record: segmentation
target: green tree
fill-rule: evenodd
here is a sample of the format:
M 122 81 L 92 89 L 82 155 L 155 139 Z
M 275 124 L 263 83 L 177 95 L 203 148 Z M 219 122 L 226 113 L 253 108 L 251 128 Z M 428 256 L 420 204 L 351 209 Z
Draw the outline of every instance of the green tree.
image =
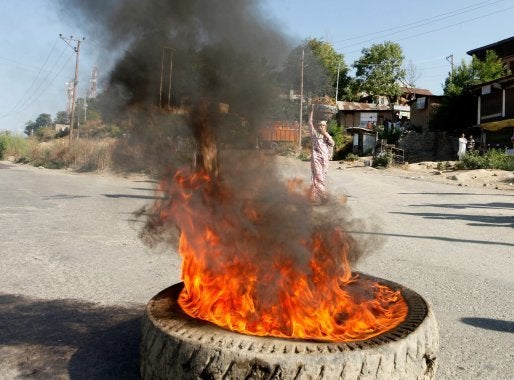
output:
M 445 95 L 450 96 L 458 96 L 468 91 L 475 81 L 473 69 L 471 64 L 467 64 L 463 59 L 461 64 L 454 69 L 453 73 L 449 73 L 449 75 L 446 79 L 443 89 Z
M 457 66 L 453 73 L 449 73 L 444 85 L 444 94 L 452 96 L 465 94 L 471 90 L 471 88 L 482 83 L 494 80 L 511 73 L 508 68 L 497 55 L 493 50 L 487 50 L 485 60 L 483 62 L 474 55 L 470 63 L 468 65 L 463 59 L 459 66 Z
M 491 81 L 512 73 L 509 69 L 507 65 L 502 62 L 502 61 L 493 50 L 488 50 L 484 61 L 479 60 L 476 56 L 473 56 L 472 61 L 472 65 L 477 78 L 479 83 Z
M 37 127 L 36 123 L 34 121 L 30 120 L 27 123 L 26 121 L 24 132 L 27 136 L 30 136 L 36 131 Z
M 371 96 L 387 96 L 391 104 L 402 94 L 400 83 L 405 82 L 406 72 L 403 66 L 404 57 L 400 44 L 387 41 L 381 44 L 375 44 L 368 48 L 363 48 L 361 57 L 352 64 L 356 69 L 356 79 L 359 84 L 360 89 Z
M 36 125 L 39 127 L 37 128 L 42 128 L 47 127 L 53 125 L 51 114 L 43 113 L 39 115 L 36 120 Z
M 348 67 L 344 61 L 344 56 L 336 52 L 332 45 L 325 41 L 314 39 L 308 39 L 307 44 L 314 56 L 319 62 L 323 68 L 328 82 L 327 90 L 330 95 L 336 92 L 333 90 L 338 87 L 338 98 L 345 94 L 345 89 L 349 84 L 350 80 Z
M 344 60 L 344 56 L 336 51 L 330 43 L 320 40 L 312 38 L 305 41 L 290 52 L 283 69 L 279 74 L 279 81 L 282 88 L 300 90 L 301 84 L 302 56 L 303 58 L 303 81 L 304 95 L 315 97 L 328 95 L 333 97 L 337 86 L 338 72 L 339 69 L 339 94 L 343 95 L 350 80 L 348 75 L 349 69 Z
M 69 122 L 69 117 L 67 112 L 65 111 L 60 111 L 58 112 L 57 113 L 53 123 L 58 124 L 68 124 Z
M 52 119 L 50 114 L 42 113 L 37 118 L 35 122 L 33 121 L 29 121 L 25 124 L 25 128 L 24 133 L 29 136 L 35 133 L 42 128 L 48 127 L 53 125 Z

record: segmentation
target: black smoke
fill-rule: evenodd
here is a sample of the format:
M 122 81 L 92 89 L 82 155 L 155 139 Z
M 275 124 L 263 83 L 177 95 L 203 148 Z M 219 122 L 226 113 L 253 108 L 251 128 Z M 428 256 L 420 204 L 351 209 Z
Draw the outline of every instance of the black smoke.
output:
M 277 26 L 265 19 L 258 0 L 231 0 L 217 1 L 195 0 L 63 0 L 61 9 L 64 17 L 81 25 L 101 51 L 107 63 L 110 56 L 120 56 L 109 76 L 108 83 L 129 104 L 149 104 L 168 103 L 169 71 L 172 62 L 171 99 L 174 104 L 204 98 L 230 104 L 233 111 L 248 117 L 258 109 L 261 113 L 273 98 L 274 92 L 272 72 L 280 68 L 280 63 L 291 48 L 291 42 L 278 31 Z
M 257 130 L 269 116 L 270 110 L 278 100 L 277 73 L 292 47 L 292 41 L 282 34 L 277 24 L 266 19 L 260 1 L 250 0 L 66 0 L 62 0 L 62 12 L 68 19 L 81 24 L 107 61 L 112 57 L 117 58 L 108 77 L 103 98 L 119 110 L 118 117 L 129 127 L 131 139 L 146 148 L 139 162 L 144 158 L 161 165 L 160 174 L 167 173 L 170 179 L 178 165 L 172 151 L 179 138 L 197 138 L 195 147 L 202 146 L 201 136 L 212 136 L 197 129 L 198 115 L 189 115 L 203 102 L 228 105 L 230 116 L 215 115 L 206 123 L 219 137 L 235 125 L 249 129 L 245 135 L 249 143 L 244 147 L 254 149 Z M 293 261 L 307 267 L 309 252 L 296 243 L 316 231 L 326 231 L 348 225 L 349 215 L 347 208 L 335 201 L 322 209 L 312 209 L 308 197 L 298 193 L 292 196 L 283 178 L 278 174 L 275 159 L 252 150 L 248 155 L 243 151 L 226 151 L 218 140 L 219 162 L 215 172 L 220 187 L 232 194 L 226 204 L 214 191 L 199 196 L 205 201 L 201 208 L 212 209 L 213 221 L 225 215 L 234 227 L 225 238 L 231 241 L 246 234 L 259 245 L 252 254 L 255 261 L 262 261 L 280 246 L 287 250 Z M 175 221 L 163 221 L 155 216 L 164 208 L 169 207 L 173 199 L 167 199 L 156 204 L 148 220 L 145 237 L 158 240 L 171 236 L 174 244 L 177 236 L 169 231 L 178 225 Z M 258 224 L 248 225 L 234 219 L 249 202 L 262 205 Z M 362 250 L 353 239 L 348 239 L 350 260 L 354 262 Z M 168 104 L 190 112 L 184 115 L 161 112 Z M 129 143 L 123 152 L 131 151 Z M 228 231 L 219 230 L 220 237 Z

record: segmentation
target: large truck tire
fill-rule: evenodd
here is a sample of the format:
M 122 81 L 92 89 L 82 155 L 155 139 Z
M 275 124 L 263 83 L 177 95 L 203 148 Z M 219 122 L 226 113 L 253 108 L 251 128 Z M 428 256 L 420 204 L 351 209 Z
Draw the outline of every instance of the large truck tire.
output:
M 424 299 L 413 291 L 388 281 L 379 279 L 383 283 L 395 289 L 400 289 L 409 306 L 409 314 L 404 322 L 392 330 L 372 339 L 349 343 L 330 343 L 243 335 L 226 330 L 204 321 L 196 320 L 183 313 L 176 300 L 184 284 L 179 283 L 162 291 L 148 303 L 142 324 L 141 363 L 141 375 L 143 379 L 295 379 L 356 379 L 435 379 L 439 337 L 435 316 Z

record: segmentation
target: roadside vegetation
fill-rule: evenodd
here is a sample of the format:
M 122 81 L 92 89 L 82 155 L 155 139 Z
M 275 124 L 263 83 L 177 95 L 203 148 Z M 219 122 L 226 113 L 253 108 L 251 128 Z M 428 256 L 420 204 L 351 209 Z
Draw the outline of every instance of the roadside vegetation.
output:
M 27 157 L 29 153 L 30 149 L 30 142 L 25 137 L 13 135 L 8 132 L 0 132 L 0 159 L 6 159 L 11 156 L 15 161 L 20 161 L 23 157 Z
M 455 166 L 456 169 L 496 169 L 510 171 L 514 171 L 514 156 L 510 156 L 500 150 L 492 149 L 482 154 L 477 151 L 467 152 L 464 156 L 462 160 L 457 162 Z

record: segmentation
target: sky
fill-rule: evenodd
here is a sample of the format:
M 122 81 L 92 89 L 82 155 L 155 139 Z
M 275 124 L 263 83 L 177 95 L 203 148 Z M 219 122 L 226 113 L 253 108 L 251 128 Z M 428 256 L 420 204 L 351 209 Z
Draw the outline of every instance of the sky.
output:
M 452 59 L 455 66 L 472 59 L 466 52 L 513 36 L 514 0 L 459 0 L 403 1 L 387 2 L 378 0 L 358 1 L 330 0 L 256 0 L 260 5 L 264 16 L 287 36 L 299 42 L 309 38 L 316 38 L 330 43 L 336 51 L 344 56 L 345 63 L 349 66 L 361 56 L 362 49 L 388 40 L 401 45 L 406 63 L 415 69 L 416 87 L 427 89 L 437 95 L 441 94 L 444 82 L 450 72 Z M 5 130 L 22 135 L 26 122 L 35 120 L 40 113 L 49 113 L 54 118 L 57 112 L 65 110 L 67 103 L 66 85 L 73 80 L 77 55 L 73 48 L 77 46 L 76 40 L 81 39 L 77 96 L 85 98 L 93 68 L 98 66 L 98 82 L 105 80 L 116 56 L 109 57 L 100 48 L 101 42 L 85 34 L 78 22 L 64 18 L 58 7 L 61 2 L 54 0 L 0 0 L 0 132 Z M 73 37 L 68 43 L 60 38 L 59 34 L 66 38 Z

